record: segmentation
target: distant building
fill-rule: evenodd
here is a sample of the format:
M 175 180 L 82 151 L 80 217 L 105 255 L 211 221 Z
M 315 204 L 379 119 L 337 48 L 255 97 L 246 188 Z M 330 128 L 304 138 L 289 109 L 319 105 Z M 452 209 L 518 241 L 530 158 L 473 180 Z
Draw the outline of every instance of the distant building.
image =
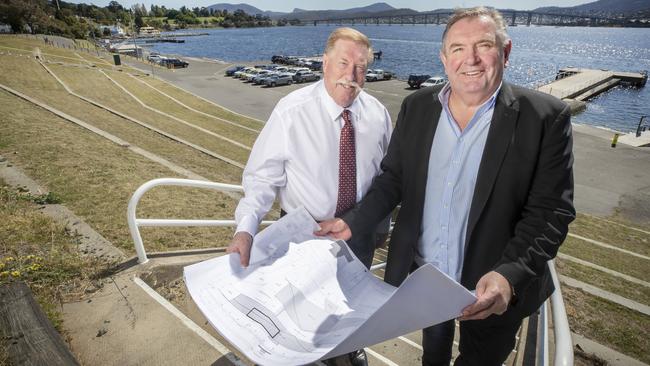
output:
M 3 23 L 0 23 L 0 33 L 12 33 L 12 29 L 11 26 Z
M 136 57 L 143 57 L 143 50 L 141 46 L 137 46 L 132 43 L 124 42 L 126 43 L 117 44 L 113 45 L 108 49 L 112 52 L 129 55 Z
M 123 36 L 126 34 L 123 28 L 117 25 L 112 25 L 114 26 L 100 26 L 100 31 L 101 29 L 102 33 L 107 29 L 110 31 L 112 37 L 113 36 Z
M 144 36 L 159 36 L 160 34 L 160 30 L 154 28 L 154 27 L 144 26 L 146 27 L 141 27 L 139 30 L 139 35 Z

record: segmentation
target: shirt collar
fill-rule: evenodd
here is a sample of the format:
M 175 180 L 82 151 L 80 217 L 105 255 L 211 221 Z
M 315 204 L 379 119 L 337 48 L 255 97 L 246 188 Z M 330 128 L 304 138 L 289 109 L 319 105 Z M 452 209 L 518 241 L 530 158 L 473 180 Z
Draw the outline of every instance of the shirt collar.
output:
M 438 94 L 438 98 L 445 110 L 448 110 L 449 99 L 451 91 L 451 87 L 448 81 L 443 88 L 442 88 Z M 495 105 L 497 95 L 498 95 L 503 84 L 503 82 L 501 82 L 498 87 L 489 99 L 484 102 L 476 111 L 480 111 L 486 108 L 490 108 Z
M 503 83 L 501 82 L 498 87 L 488 100 L 486 100 L 483 104 L 479 106 L 464 130 L 461 131 L 454 119 L 449 108 L 449 101 L 451 90 L 450 83 L 447 83 L 438 94 L 438 98 L 443 107 L 444 112 L 456 135 L 459 136 L 470 130 L 484 114 L 494 109 L 496 98 L 499 93 Z
M 326 89 L 324 80 L 320 80 L 318 88 L 320 97 L 327 113 L 334 122 L 341 116 L 344 109 L 348 109 L 355 118 L 353 119 L 358 119 L 360 107 L 360 96 L 363 91 L 354 99 L 351 105 L 346 108 L 344 108 L 338 105 L 329 94 Z

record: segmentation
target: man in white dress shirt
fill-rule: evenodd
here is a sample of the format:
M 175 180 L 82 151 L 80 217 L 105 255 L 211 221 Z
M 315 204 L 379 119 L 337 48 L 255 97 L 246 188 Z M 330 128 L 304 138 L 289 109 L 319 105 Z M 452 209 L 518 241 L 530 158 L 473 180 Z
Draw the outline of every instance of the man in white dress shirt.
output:
M 348 197 L 352 198 L 352 204 L 358 202 L 368 190 L 374 177 L 380 172 L 380 163 L 385 154 L 392 131 L 392 124 L 388 111 L 377 99 L 362 90 L 369 61 L 373 56 L 370 42 L 366 36 L 351 28 L 338 28 L 329 36 L 323 58 L 323 80 L 290 93 L 279 101 L 256 141 L 243 174 L 243 184 L 245 195 L 240 201 L 235 214 L 238 226 L 227 253 L 240 253 L 242 267 L 248 265 L 253 238 L 263 217 L 267 214 L 278 195 L 282 211 L 290 212 L 303 205 L 317 222 L 342 215 L 339 179 L 344 170 L 339 155 L 345 155 L 341 138 L 343 127 L 351 123 L 353 131 L 353 155 L 356 165 L 351 172 L 356 181 Z M 371 264 L 375 246 L 374 234 L 350 239 L 348 244 L 355 254 L 368 268 Z M 351 364 L 364 364 L 356 359 Z

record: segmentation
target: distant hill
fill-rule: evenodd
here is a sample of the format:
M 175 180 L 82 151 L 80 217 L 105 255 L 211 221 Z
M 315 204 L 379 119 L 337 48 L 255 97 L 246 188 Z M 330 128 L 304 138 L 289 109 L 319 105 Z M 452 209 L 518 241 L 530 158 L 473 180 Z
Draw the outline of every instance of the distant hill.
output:
M 353 16 L 388 15 L 394 15 L 413 14 L 418 12 L 410 9 L 397 9 L 384 2 L 379 2 L 367 6 L 352 8 L 341 10 L 308 10 L 299 8 L 295 8 L 291 13 L 266 11 L 244 3 L 240 4 L 221 3 L 208 6 L 209 9 L 220 10 L 226 10 L 230 13 L 240 9 L 251 15 L 261 14 L 269 16 L 276 19 L 283 18 L 309 20 L 331 18 L 337 18 Z
M 417 11 L 410 9 L 397 9 L 385 3 L 377 3 L 366 7 L 354 8 L 342 10 L 314 10 L 310 11 L 302 10 L 296 13 L 295 11 L 284 16 L 288 18 L 296 18 L 305 21 L 309 21 L 319 19 L 331 19 L 357 17 L 382 16 L 392 15 L 393 16 L 418 14 Z
M 299 19 L 305 22 L 321 19 L 331 19 L 357 17 L 414 15 L 422 13 L 408 8 L 396 8 L 383 1 L 366 6 L 339 10 L 308 10 L 296 7 L 291 13 L 281 12 L 265 11 L 244 3 L 238 4 L 221 3 L 209 6 L 210 9 L 226 10 L 233 12 L 240 9 L 251 15 L 261 14 L 276 19 L 284 18 L 291 19 Z M 570 7 L 542 7 L 530 10 L 541 12 L 563 14 L 573 14 L 609 17 L 620 17 L 629 18 L 650 16 L 650 0 L 600 0 Z M 453 11 L 453 9 L 435 9 L 425 13 L 448 12 Z
M 650 11 L 650 1 L 646 0 L 599 0 L 597 1 L 571 7 L 541 7 L 533 10 L 536 11 L 554 13 L 587 14 L 614 14 L 630 16 L 640 12 L 646 12 Z
M 268 11 L 264 11 L 260 9 L 250 5 L 243 3 L 238 4 L 222 3 L 211 5 L 206 8 L 213 10 L 221 10 L 219 11 L 227 10 L 230 14 L 240 9 L 246 13 L 250 15 L 255 15 L 259 14 L 268 16 L 273 17 L 287 13 Z

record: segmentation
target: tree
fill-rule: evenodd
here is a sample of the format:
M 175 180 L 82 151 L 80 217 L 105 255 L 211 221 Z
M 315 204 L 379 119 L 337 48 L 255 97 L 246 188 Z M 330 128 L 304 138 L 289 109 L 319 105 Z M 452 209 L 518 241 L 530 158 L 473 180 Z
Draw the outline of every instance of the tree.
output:
M 112 0 L 114 1 L 110 1 L 108 6 L 107 7 L 111 12 L 116 13 L 121 12 L 119 11 L 124 11 L 124 9 L 120 3 L 119 5 L 119 2 Z
M 134 20 L 136 28 L 138 28 L 138 29 L 144 26 L 144 22 L 142 17 L 140 14 L 136 14 L 135 16 L 135 20 Z

